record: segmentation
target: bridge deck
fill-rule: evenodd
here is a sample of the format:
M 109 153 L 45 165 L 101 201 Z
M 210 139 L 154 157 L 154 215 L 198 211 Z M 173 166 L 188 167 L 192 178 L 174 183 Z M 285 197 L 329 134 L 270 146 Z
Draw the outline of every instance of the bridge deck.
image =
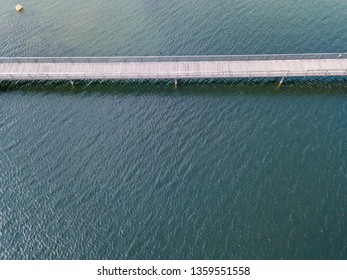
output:
M 230 59 L 232 56 L 221 57 L 217 60 L 190 59 L 185 60 L 181 58 L 176 60 L 164 59 L 157 57 L 152 61 L 144 58 L 133 59 L 124 59 L 110 58 L 104 61 L 91 58 L 84 60 L 71 58 L 71 62 L 67 57 L 64 61 L 58 58 L 42 59 L 34 60 L 36 59 L 6 58 L 0 59 L 0 80 L 79 80 L 102 79 L 113 79 L 117 80 L 130 79 L 188 79 L 211 78 L 245 78 L 260 77 L 327 76 L 343 76 L 347 75 L 347 57 L 341 55 L 336 58 L 331 58 L 317 59 L 313 58 L 302 59 L 294 58 L 280 59 L 269 56 L 266 60 L 260 59 L 252 60 L 252 57 L 240 60 L 234 59 Z

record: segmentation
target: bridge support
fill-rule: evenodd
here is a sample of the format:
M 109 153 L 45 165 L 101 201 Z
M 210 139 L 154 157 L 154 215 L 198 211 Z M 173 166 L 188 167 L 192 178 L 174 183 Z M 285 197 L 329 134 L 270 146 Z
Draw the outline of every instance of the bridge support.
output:
M 278 85 L 278 89 L 279 88 L 282 86 L 284 79 L 284 77 L 282 77 Z
M 174 88 L 177 89 L 178 85 L 178 81 L 176 78 L 174 81 Z

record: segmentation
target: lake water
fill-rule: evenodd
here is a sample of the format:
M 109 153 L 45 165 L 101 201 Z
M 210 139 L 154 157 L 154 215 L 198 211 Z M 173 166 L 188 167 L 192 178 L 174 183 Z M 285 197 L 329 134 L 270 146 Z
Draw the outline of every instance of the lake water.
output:
M 286 81 L 280 90 L 275 81 L 218 81 L 184 82 L 176 90 L 171 83 L 78 83 L 73 87 L 68 83 L 0 83 L 0 259 L 347 259 L 347 88 L 345 79 L 317 80 Z M 23 14 L 13 10 L 17 2 L 0 0 L 0 56 L 82 56 L 240 54 L 329 52 L 346 52 L 347 32 L 347 2 L 343 0 L 293 0 L 285 1 L 263 0 L 170 0 L 147 0 L 25 1 Z

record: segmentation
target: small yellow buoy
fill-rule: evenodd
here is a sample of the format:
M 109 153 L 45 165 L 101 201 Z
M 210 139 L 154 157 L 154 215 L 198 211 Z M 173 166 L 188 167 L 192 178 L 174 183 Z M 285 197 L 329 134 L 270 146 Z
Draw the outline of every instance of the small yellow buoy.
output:
M 16 7 L 15 7 L 17 12 L 21 12 L 23 10 L 23 6 L 19 4 L 17 4 Z

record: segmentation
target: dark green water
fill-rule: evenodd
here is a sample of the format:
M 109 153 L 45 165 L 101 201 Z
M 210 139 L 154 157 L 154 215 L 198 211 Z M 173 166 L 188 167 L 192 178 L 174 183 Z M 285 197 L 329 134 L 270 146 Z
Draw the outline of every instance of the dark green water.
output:
M 75 87 L 62 83 L 0 84 L 0 259 L 347 259 L 347 88 L 345 80 L 324 82 L 318 81 L 286 82 L 280 90 L 274 82 L 213 83 L 207 82 L 180 84 L 176 91 L 171 84 L 129 83 L 79 83 Z M 206 1 L 147 1 L 141 0 L 119 1 L 52 1 L 26 1 L 24 14 L 15 14 L 15 2 L 0 0 L 0 56 L 160 55 L 331 52 L 346 52 L 347 3 L 343 0 L 328 1 Z

